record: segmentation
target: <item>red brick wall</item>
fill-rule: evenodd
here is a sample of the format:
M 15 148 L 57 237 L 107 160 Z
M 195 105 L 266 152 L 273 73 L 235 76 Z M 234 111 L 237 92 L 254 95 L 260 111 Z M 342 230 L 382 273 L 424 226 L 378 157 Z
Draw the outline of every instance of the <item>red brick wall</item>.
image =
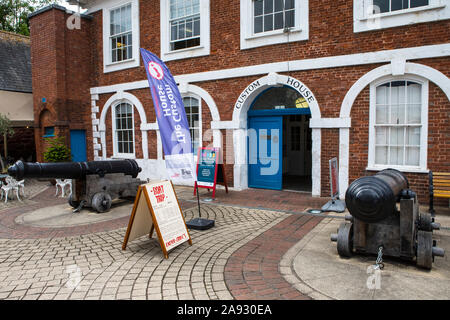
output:
M 240 2 L 235 0 L 224 0 L 222 1 L 210 1 L 210 14 L 211 54 L 207 56 L 171 61 L 167 64 L 173 75 L 183 74 L 290 60 L 313 58 L 385 50 L 445 43 L 450 42 L 450 20 L 391 28 L 376 31 L 357 33 L 353 33 L 353 6 L 350 0 L 328 0 L 309 2 L 309 40 L 283 44 L 265 46 L 246 50 L 240 50 Z M 102 23 L 101 10 L 93 14 L 94 18 L 92 26 L 95 39 L 93 46 L 97 86 L 141 80 L 145 78 L 145 71 L 143 67 L 105 74 L 103 74 L 103 54 Z M 140 14 L 140 46 L 160 55 L 160 0 L 140 0 L 139 4 Z
M 450 102 L 440 88 L 430 81 L 429 86 L 428 125 L 428 147 L 427 164 L 429 170 L 436 171 L 441 171 L 450 172 Z M 371 175 L 376 172 L 366 171 L 368 160 L 368 129 L 369 107 L 369 85 L 359 94 L 351 110 L 352 127 L 350 133 L 349 183 L 361 176 Z M 411 189 L 418 193 L 420 202 L 424 204 L 429 202 L 428 186 L 428 174 L 418 173 L 406 173 Z M 426 59 L 414 62 L 428 65 L 439 70 L 445 74 L 450 75 L 450 64 L 444 59 Z M 437 203 L 444 204 L 448 204 L 447 200 L 438 200 Z
M 446 43 L 450 42 L 450 20 L 399 27 L 360 33 L 353 33 L 353 2 L 346 0 L 329 0 L 310 2 L 309 17 L 309 40 L 286 44 L 273 45 L 240 51 L 240 18 L 239 0 L 211 1 L 211 52 L 209 56 L 167 62 L 172 74 L 177 75 L 283 61 L 324 57 Z M 89 160 L 93 159 L 89 88 L 147 79 L 144 66 L 103 74 L 102 11 L 94 12 L 92 20 L 83 20 L 82 30 L 69 31 L 63 26 L 66 14 L 57 10 L 52 10 L 31 18 L 33 85 L 35 92 L 36 120 L 44 106 L 39 102 L 42 96 L 49 97 L 45 107 L 54 112 L 60 124 L 68 126 L 84 126 L 87 130 Z M 317 99 L 322 117 L 331 118 L 339 117 L 340 107 L 346 93 L 359 78 L 380 64 L 291 72 L 286 74 L 300 80 L 311 89 Z M 439 88 L 430 83 L 428 167 L 433 170 L 449 170 L 449 101 Z M 350 133 L 350 182 L 367 172 L 369 91 L 366 87 L 357 98 L 352 109 L 352 127 Z M 219 109 L 221 121 L 231 120 L 234 106 L 239 94 L 249 84 L 262 76 L 254 76 L 195 83 L 211 95 Z M 160 19 L 159 14 L 160 0 L 140 0 L 140 46 L 160 55 Z M 322 129 L 321 183 L 322 195 L 329 196 L 328 159 L 338 155 L 339 129 Z M 148 123 L 156 121 L 151 96 L 148 89 L 130 91 L 143 103 Z M 450 77 L 450 65 L 448 57 L 413 61 L 433 67 Z M 424 200 L 427 186 L 425 175 L 411 174 L 409 178 L 413 189 L 417 187 Z M 112 139 L 111 114 L 109 110 L 106 122 L 107 157 L 112 155 Z M 222 129 L 224 158 L 233 157 L 233 140 L 227 138 L 227 133 Z M 155 131 L 148 131 L 149 158 L 155 159 L 157 155 Z M 136 154 L 138 158 L 142 157 L 138 114 L 135 110 L 136 144 Z M 211 115 L 203 100 L 203 133 L 207 132 L 210 127 Z M 226 168 L 229 185 L 233 186 L 233 166 L 227 163 Z M 97 105 L 102 109 L 111 94 L 100 95 Z M 59 116 L 63 108 L 67 117 Z
M 45 149 L 42 137 L 44 125 L 40 120 L 45 109 L 51 112 L 51 117 L 47 117 L 45 126 L 55 126 L 56 135 L 66 136 L 66 144 L 70 145 L 70 129 L 87 129 L 86 136 L 92 136 L 92 129 L 90 125 L 90 97 L 89 88 L 93 85 L 92 75 L 91 33 L 90 20 L 83 18 L 81 22 L 81 29 L 70 30 L 66 26 L 66 21 L 69 15 L 59 9 L 52 9 L 35 16 L 30 19 L 33 96 L 37 155 L 38 162 L 43 160 L 42 155 Z M 88 143 L 88 153 L 92 153 L 92 143 Z M 41 101 L 45 98 L 46 102 Z

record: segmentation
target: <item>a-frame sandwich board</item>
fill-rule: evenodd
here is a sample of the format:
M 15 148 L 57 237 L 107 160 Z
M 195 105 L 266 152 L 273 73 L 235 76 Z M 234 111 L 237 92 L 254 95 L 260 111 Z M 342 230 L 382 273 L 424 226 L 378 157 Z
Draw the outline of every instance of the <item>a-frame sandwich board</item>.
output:
M 158 181 L 139 186 L 138 191 L 136 196 L 122 247 L 125 251 L 128 242 L 148 234 L 151 239 L 154 229 L 156 231 L 160 245 L 166 259 L 168 258 L 168 251 L 187 241 L 192 246 L 192 240 L 188 230 L 175 192 L 171 181 Z

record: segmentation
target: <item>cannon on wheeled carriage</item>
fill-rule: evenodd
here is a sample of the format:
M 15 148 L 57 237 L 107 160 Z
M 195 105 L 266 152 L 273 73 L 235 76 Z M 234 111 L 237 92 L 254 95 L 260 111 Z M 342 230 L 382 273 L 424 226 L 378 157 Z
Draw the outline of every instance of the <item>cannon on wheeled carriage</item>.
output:
M 415 260 L 417 265 L 430 270 L 435 256 L 444 256 L 444 250 L 438 247 L 432 237 L 433 230 L 439 229 L 440 225 L 436 223 L 429 213 L 420 213 L 416 194 L 410 189 L 407 178 L 400 172 L 394 169 L 385 169 L 372 176 L 362 177 L 352 182 L 346 192 L 345 203 L 351 215 L 345 217 L 346 222 L 341 224 L 336 234 L 331 234 L 331 240 L 337 242 L 337 251 L 341 257 L 350 257 L 353 253 L 368 254 L 378 254 L 381 247 L 385 255 L 411 261 Z
M 139 185 L 146 183 L 146 181 L 138 180 L 137 176 L 141 170 L 136 161 L 131 159 L 113 160 L 82 162 L 50 163 L 29 163 L 18 161 L 8 169 L 8 174 L 19 180 L 26 178 L 42 178 L 65 179 L 72 179 L 72 192 L 69 198 L 69 204 L 78 211 L 83 207 L 91 207 L 99 213 L 107 211 L 110 209 L 113 199 L 129 197 L 135 197 Z

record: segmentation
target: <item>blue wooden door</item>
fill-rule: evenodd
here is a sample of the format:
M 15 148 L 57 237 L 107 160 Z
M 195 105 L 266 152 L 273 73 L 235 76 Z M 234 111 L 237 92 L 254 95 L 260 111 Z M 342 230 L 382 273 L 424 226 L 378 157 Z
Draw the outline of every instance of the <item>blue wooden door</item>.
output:
M 282 116 L 273 116 L 267 117 L 263 116 L 261 117 L 249 117 L 248 136 L 248 167 L 249 187 L 282 190 Z
M 71 130 L 70 133 L 71 148 L 72 160 L 74 162 L 82 162 L 87 161 L 86 144 L 86 131 L 84 130 Z

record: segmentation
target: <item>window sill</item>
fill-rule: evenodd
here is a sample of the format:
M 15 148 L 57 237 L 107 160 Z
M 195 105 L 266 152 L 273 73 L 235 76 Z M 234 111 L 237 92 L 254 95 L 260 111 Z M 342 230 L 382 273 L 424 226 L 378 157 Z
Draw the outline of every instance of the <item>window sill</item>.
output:
M 379 18 L 382 19 L 385 17 L 389 17 L 394 16 L 403 15 L 411 13 L 415 13 L 425 11 L 436 10 L 441 9 L 446 7 L 446 5 L 444 4 L 441 4 L 437 5 L 431 5 L 409 9 L 397 10 L 397 11 L 382 13 L 377 14 L 369 15 L 366 17 L 360 19 L 360 21 L 365 21 Z
M 245 37 L 245 40 L 249 40 L 261 38 L 268 37 L 285 34 L 287 35 L 291 33 L 298 33 L 302 31 L 302 29 L 297 27 L 293 28 L 290 28 L 288 32 L 284 32 L 284 29 L 281 29 L 267 32 L 263 32 L 255 34 Z
M 365 168 L 368 171 L 379 171 L 390 168 L 393 169 L 400 170 L 398 171 L 409 173 L 422 173 L 426 174 L 429 173 L 429 169 L 425 169 L 417 167 L 395 166 L 370 166 Z
M 116 154 L 112 156 L 111 159 L 136 159 L 136 158 L 135 154 Z
M 184 59 L 197 57 L 202 56 L 206 56 L 210 54 L 209 49 L 203 45 L 199 45 L 201 46 L 198 46 L 187 48 L 172 51 L 168 51 L 161 54 L 161 57 L 163 61 L 179 60 Z
M 114 66 L 127 63 L 129 62 L 133 62 L 137 59 L 134 58 L 129 59 L 115 62 L 111 62 L 105 65 L 107 67 Z
M 140 60 L 135 58 L 130 59 L 116 62 L 111 62 L 104 65 L 104 73 L 119 71 L 132 68 L 139 67 L 140 65 Z

